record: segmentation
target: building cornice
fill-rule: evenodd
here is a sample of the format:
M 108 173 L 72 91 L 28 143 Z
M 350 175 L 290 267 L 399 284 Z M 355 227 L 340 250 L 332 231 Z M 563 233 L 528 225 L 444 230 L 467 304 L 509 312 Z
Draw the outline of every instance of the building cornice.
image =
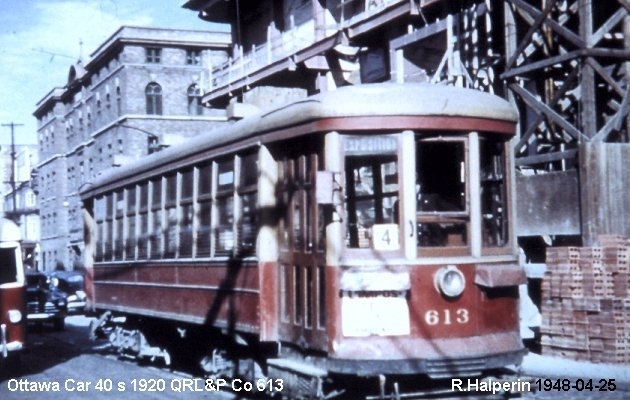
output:
M 159 45 L 163 47 L 190 47 L 222 49 L 229 49 L 231 45 L 231 34 L 226 32 L 193 30 L 161 28 L 153 28 L 130 26 L 122 26 L 96 49 L 91 55 L 91 60 L 87 63 L 86 68 L 89 72 L 96 65 L 109 58 L 111 53 L 116 51 L 125 45 L 129 44 L 152 45 Z
M 89 147 L 94 144 L 94 138 L 93 140 L 92 138 L 88 140 L 80 143 L 77 145 L 73 147 L 75 148 L 70 149 L 66 155 L 67 158 L 76 154 L 80 151 L 84 149 Z
M 48 126 L 53 124 L 57 120 L 57 116 L 54 116 L 49 119 L 43 122 L 42 123 L 38 128 L 37 131 L 41 131 L 47 128 Z
M 44 96 L 41 100 L 37 102 L 37 109 L 31 114 L 37 118 L 41 118 L 48 110 L 53 108 L 61 99 L 65 91 L 63 87 L 55 87 Z
M 65 159 L 65 155 L 64 154 L 60 154 L 58 153 L 59 154 L 54 154 L 54 155 L 42 161 L 36 165 L 36 169 L 40 169 L 41 168 L 48 164 L 49 164 L 58 159 Z

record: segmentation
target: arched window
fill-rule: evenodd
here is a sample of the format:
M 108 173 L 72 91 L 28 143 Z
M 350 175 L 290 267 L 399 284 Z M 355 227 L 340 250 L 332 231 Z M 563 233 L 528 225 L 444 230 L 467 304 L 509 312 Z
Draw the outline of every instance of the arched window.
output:
M 154 82 L 150 82 L 147 86 L 145 90 L 146 100 L 146 110 L 147 114 L 160 115 L 162 114 L 162 89 L 160 85 Z
M 192 84 L 194 85 L 189 86 L 187 94 L 188 98 L 188 111 L 189 115 L 203 115 L 203 108 L 201 104 L 201 90 L 197 84 Z

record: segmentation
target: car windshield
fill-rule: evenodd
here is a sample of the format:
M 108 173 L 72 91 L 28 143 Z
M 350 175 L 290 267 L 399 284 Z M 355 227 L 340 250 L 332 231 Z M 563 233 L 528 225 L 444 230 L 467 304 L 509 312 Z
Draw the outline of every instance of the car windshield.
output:
M 58 288 L 66 292 L 75 292 L 83 289 L 83 277 L 80 275 L 72 275 L 74 276 L 60 277 L 58 279 Z
M 45 275 L 38 273 L 33 274 L 29 273 L 30 274 L 26 274 L 26 278 L 27 284 L 29 288 L 35 288 L 44 287 L 47 281 L 47 277 Z

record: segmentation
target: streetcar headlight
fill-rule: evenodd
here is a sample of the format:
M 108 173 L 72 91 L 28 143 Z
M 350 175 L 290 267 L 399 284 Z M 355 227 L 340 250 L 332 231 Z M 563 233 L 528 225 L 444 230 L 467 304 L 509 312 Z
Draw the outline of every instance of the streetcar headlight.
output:
M 14 324 L 19 323 L 22 319 L 22 313 L 18 310 L 13 309 L 8 311 L 8 317 L 10 322 Z
M 462 272 L 454 265 L 449 265 L 437 271 L 435 278 L 435 284 L 439 291 L 448 297 L 456 297 L 462 294 L 465 287 L 465 278 Z

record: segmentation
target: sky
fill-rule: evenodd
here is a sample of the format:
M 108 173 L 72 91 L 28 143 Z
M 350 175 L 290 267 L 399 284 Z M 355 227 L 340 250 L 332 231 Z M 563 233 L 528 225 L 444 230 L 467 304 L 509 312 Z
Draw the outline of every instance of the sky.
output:
M 0 0 L 0 118 L 0 125 L 15 123 L 15 144 L 37 144 L 37 123 L 33 114 L 37 104 L 52 88 L 65 86 L 70 66 L 82 56 L 85 64 L 93 52 L 122 25 L 159 27 L 204 30 L 226 30 L 223 26 L 214 25 L 199 19 L 196 12 L 181 7 L 185 0 Z M 0 146 L 11 143 L 11 129 L 7 126 L 0 126 Z

